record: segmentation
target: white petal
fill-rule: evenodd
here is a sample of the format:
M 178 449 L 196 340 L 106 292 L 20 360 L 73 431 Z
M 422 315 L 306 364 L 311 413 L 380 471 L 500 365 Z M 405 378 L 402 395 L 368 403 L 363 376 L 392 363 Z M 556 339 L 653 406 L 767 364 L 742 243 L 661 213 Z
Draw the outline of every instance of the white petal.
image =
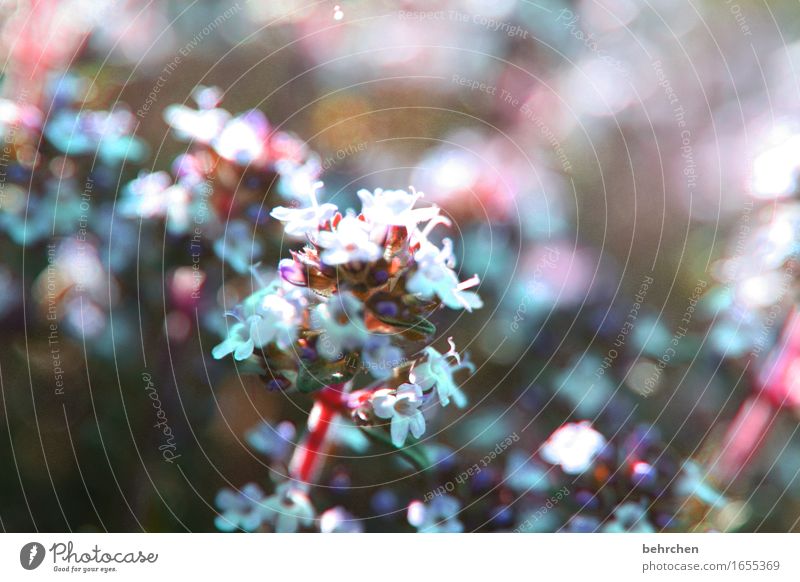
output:
M 393 444 L 397 447 L 401 447 L 403 446 L 408 435 L 410 421 L 408 417 L 404 417 L 396 414 L 392 419 L 391 426 L 391 436 Z

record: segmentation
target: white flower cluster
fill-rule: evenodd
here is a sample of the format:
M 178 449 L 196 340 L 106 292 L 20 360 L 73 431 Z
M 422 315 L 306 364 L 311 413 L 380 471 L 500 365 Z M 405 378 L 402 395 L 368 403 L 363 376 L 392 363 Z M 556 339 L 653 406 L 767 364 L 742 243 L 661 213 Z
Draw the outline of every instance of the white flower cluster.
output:
M 385 242 L 392 226 L 406 228 L 409 247 L 414 249 L 407 286 L 408 291 L 428 300 L 437 298 L 449 308 L 470 310 L 481 307 L 482 303 L 477 293 L 467 290 L 480 284 L 477 276 L 460 283 L 454 270 L 455 260 L 450 239 L 444 239 L 440 249 L 427 238 L 431 231 L 438 224 L 450 224 L 437 207 L 413 208 L 423 193 L 377 189 L 373 192 L 361 189 L 357 194 L 362 203 L 361 214 L 349 211 L 342 216 L 335 205 L 329 203 L 319 204 L 315 192 L 322 185 L 318 182 L 310 192 L 308 207 L 298 208 L 276 207 L 270 215 L 283 222 L 287 235 L 307 237 L 313 244 L 321 249 L 320 260 L 328 266 L 368 263 L 378 260 L 386 253 Z M 426 223 L 425 227 L 419 228 L 420 223 Z
M 393 444 L 398 447 L 403 446 L 410 432 L 413 437 L 420 438 L 425 430 L 425 419 L 421 408 L 426 400 L 426 395 L 436 395 L 442 406 L 447 406 L 452 398 L 458 407 L 466 406 L 466 397 L 455 382 L 453 374 L 462 369 L 474 370 L 474 366 L 469 361 L 462 361 L 450 339 L 451 350 L 443 354 L 432 347 L 425 348 L 426 361 L 415 365 L 409 375 L 411 382 L 403 384 L 396 389 L 381 389 L 372 394 L 371 403 L 375 415 L 380 418 L 390 420 L 390 431 Z
M 240 361 L 249 358 L 256 348 L 262 348 L 271 343 L 282 349 L 289 349 L 297 338 L 304 311 L 309 304 L 304 290 L 290 285 L 277 279 L 262 290 L 251 296 L 239 307 L 238 312 L 231 313 L 238 321 L 229 328 L 227 338 L 212 350 L 212 356 L 216 359 L 220 359 L 232 353 L 235 359 Z

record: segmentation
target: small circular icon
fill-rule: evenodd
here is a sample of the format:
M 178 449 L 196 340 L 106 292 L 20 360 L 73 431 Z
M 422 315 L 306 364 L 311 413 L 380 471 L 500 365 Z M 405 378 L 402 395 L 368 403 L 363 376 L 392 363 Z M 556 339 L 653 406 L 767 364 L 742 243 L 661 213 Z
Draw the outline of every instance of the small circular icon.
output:
M 41 565 L 45 557 L 45 549 L 43 545 L 37 542 L 30 542 L 23 546 L 20 552 L 20 562 L 23 568 L 27 570 L 32 570 Z

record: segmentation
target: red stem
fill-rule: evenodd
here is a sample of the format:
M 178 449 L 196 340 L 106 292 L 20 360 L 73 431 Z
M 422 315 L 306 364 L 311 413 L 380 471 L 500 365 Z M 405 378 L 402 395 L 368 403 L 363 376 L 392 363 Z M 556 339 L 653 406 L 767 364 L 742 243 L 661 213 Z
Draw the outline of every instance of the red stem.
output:
M 329 446 L 328 433 L 339 412 L 342 408 L 345 392 L 342 383 L 325 387 L 315 395 L 315 402 L 308 420 L 308 432 L 302 443 L 298 444 L 290 462 L 290 472 L 295 479 L 306 484 L 312 484 L 318 477 L 323 467 Z
M 741 405 L 727 431 L 715 470 L 718 480 L 723 483 L 729 483 L 737 478 L 755 457 L 776 423 L 778 413 L 783 410 L 800 410 L 800 383 L 797 378 L 800 371 L 800 313 L 796 308 L 792 308 L 783 327 L 779 340 L 771 351 L 755 377 L 756 393 L 750 397 Z

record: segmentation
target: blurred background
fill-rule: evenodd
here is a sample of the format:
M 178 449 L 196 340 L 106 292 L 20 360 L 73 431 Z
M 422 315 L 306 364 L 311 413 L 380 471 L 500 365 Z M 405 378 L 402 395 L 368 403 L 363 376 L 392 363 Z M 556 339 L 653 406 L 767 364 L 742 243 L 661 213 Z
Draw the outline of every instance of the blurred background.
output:
M 2 67 L 0 189 L 0 315 L 4 348 L 0 352 L 0 525 L 6 531 L 213 531 L 217 490 L 253 481 L 265 484 L 282 458 L 281 443 L 257 428 L 281 426 L 288 436 L 306 421 L 310 399 L 265 389 L 263 380 L 209 355 L 224 333 L 224 310 L 252 290 L 250 263 L 272 265 L 289 250 L 268 210 L 319 175 L 327 198 L 346 208 L 359 188 L 407 188 L 412 185 L 451 217 L 461 279 L 478 274 L 485 307 L 473 313 L 440 314 L 438 346 L 451 335 L 478 367 L 464 385 L 470 406 L 438 413 L 436 439 L 448 460 L 429 484 L 406 477 L 400 460 L 342 452 L 329 466 L 317 497 L 320 508 L 343 506 L 370 531 L 411 531 L 404 510 L 410 502 L 473 465 L 510 434 L 519 435 L 513 450 L 458 490 L 467 530 L 510 530 L 543 502 L 535 494 L 542 466 L 532 463 L 521 486 L 508 477 L 563 423 L 587 419 L 613 443 L 644 431 L 657 445 L 651 486 L 670 491 L 669 510 L 652 509 L 652 527 L 728 531 L 797 531 L 800 512 L 799 388 L 794 377 L 798 173 L 800 166 L 800 14 L 794 2 L 634 0 L 371 1 L 0 2 Z M 233 114 L 260 109 L 283 149 L 268 173 L 248 170 L 251 132 L 233 133 L 209 179 L 208 221 L 201 234 L 173 219 L 155 201 L 145 214 L 126 211 L 129 193 L 152 187 L 136 178 L 185 173 L 180 157 L 195 146 L 179 134 L 184 108 L 215 110 L 216 103 Z M 624 522 L 617 509 L 627 501 L 663 498 L 627 475 L 607 486 L 600 506 L 575 496 L 535 526 L 540 531 L 579 530 L 573 515 L 587 513 L 595 525 Z M 668 478 L 688 459 L 712 490 L 699 507 Z M 198 116 L 182 128 L 199 142 L 206 127 Z M 169 210 L 186 202 L 177 191 Z

